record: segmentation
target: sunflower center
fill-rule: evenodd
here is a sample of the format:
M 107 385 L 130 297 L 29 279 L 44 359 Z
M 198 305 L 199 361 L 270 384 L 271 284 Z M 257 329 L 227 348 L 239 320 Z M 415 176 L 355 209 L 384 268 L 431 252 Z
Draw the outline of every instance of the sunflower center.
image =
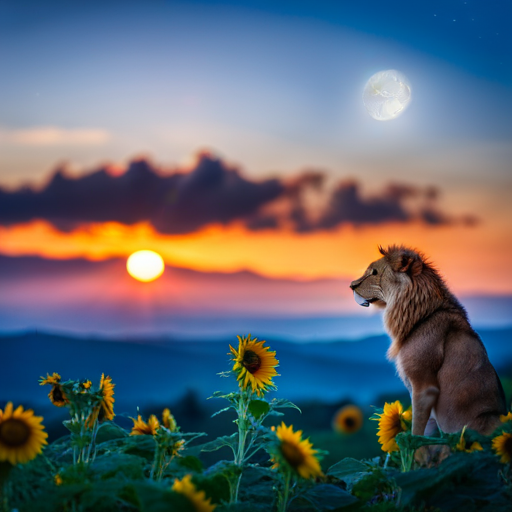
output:
M 512 457 L 512 437 L 507 437 L 503 445 L 503 452 L 509 456 Z
M 352 417 L 346 417 L 344 423 L 345 421 L 345 426 L 350 429 L 355 427 L 356 426 L 356 422 L 354 418 Z
M 61 388 L 59 385 L 57 385 L 53 387 L 52 394 L 54 401 L 59 402 L 64 402 L 65 400 L 65 398 Z
M 244 354 L 242 362 L 243 366 L 247 369 L 247 371 L 253 374 L 258 371 L 261 366 L 261 360 L 259 356 L 254 351 L 248 350 Z
M 303 452 L 294 444 L 284 440 L 281 444 L 281 451 L 284 457 L 290 466 L 291 466 L 295 469 L 302 465 L 304 463 L 305 459 Z
M 5 445 L 15 447 L 23 445 L 29 439 L 31 430 L 25 422 L 14 418 L 12 418 L 5 421 L 0 424 L 0 441 Z

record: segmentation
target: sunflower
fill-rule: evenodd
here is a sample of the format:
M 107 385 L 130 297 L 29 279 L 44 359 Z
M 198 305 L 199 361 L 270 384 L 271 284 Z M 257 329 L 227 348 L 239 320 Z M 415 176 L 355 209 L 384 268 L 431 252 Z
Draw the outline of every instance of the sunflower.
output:
M 92 388 L 92 382 L 89 380 L 85 380 L 80 383 L 80 387 L 82 388 L 82 393 L 85 393 Z
M 495 437 L 492 441 L 492 447 L 501 457 L 500 461 L 503 463 L 509 463 L 512 459 L 512 433 L 503 433 L 502 435 Z
M 70 402 L 63 388 L 60 383 L 61 377 L 59 374 L 54 372 L 51 376 L 47 373 L 47 378 L 40 377 L 40 385 L 44 385 L 49 384 L 53 386 L 48 395 L 50 400 L 55 406 L 60 407 L 66 406 Z
M 134 423 L 130 435 L 155 435 L 160 425 L 158 420 L 155 415 L 151 415 L 148 420 L 147 423 L 142 419 L 141 415 L 138 415 L 138 419 L 131 418 Z
M 182 480 L 175 479 L 172 490 L 185 496 L 193 506 L 196 512 L 211 512 L 216 508 L 216 504 L 211 504 L 211 498 L 206 499 L 206 495 L 204 491 L 198 491 L 191 480 L 191 475 L 185 475 Z
M 47 444 L 46 439 L 49 435 L 44 431 L 44 427 L 41 423 L 43 418 L 34 415 L 32 410 L 28 410 L 24 411 L 21 405 L 14 411 L 12 402 L 8 402 L 3 413 L 0 409 L 0 461 L 7 461 L 14 465 L 21 463 L 25 463 L 33 459 L 42 452 L 42 447 Z
M 162 414 L 162 425 L 168 429 L 172 432 L 176 431 L 178 427 L 176 421 L 174 417 L 171 413 L 169 408 L 165 408 Z
M 246 337 L 242 337 L 238 336 L 239 344 L 238 352 L 230 344 L 230 350 L 234 360 L 233 370 L 237 375 L 237 379 L 242 389 L 246 390 L 250 385 L 253 392 L 260 396 L 270 388 L 275 387 L 271 379 L 278 375 L 275 369 L 278 365 L 278 361 L 275 357 L 276 352 L 270 352 L 268 347 L 264 347 L 265 340 L 258 342 L 256 338 L 252 339 L 250 334 Z
M 473 442 L 469 448 L 467 448 L 467 444 L 464 438 L 464 434 L 467 426 L 464 426 L 463 431 L 462 429 L 461 436 L 459 442 L 456 446 L 456 450 L 471 453 L 475 451 L 483 451 L 483 448 L 479 442 Z
M 410 408 L 404 412 L 401 402 L 397 400 L 393 403 L 385 403 L 384 408 L 382 413 L 377 415 L 379 423 L 379 429 L 377 433 L 379 437 L 379 442 L 382 446 L 382 450 L 389 453 L 400 450 L 395 440 L 396 435 L 401 432 L 407 431 L 410 427 L 408 423 L 412 420 L 412 412 Z
M 65 406 L 70 402 L 63 388 L 59 383 L 54 383 L 48 395 L 50 400 L 54 405 L 58 407 L 63 407 Z
M 105 377 L 103 373 L 100 382 L 100 388 L 99 390 L 102 396 L 101 410 L 101 414 L 100 419 L 113 420 L 114 416 L 114 405 L 115 399 L 113 398 L 114 392 L 114 388 L 115 384 L 112 383 L 112 380 L 109 376 Z
M 181 439 L 181 440 L 176 441 L 173 445 L 169 447 L 169 452 L 171 456 L 179 456 L 181 450 L 182 451 L 185 447 L 185 440 Z
M 338 432 L 346 434 L 351 434 L 360 430 L 363 423 L 363 415 L 361 409 L 354 405 L 346 405 L 337 411 L 333 420 L 333 428 Z
M 46 378 L 42 377 L 40 377 L 40 385 L 53 384 L 57 384 L 61 381 L 61 376 L 57 373 L 54 372 L 51 377 L 48 372 Z
M 506 415 L 500 415 L 500 419 L 502 423 L 505 423 L 512 420 L 512 412 L 508 412 L 508 414 Z
M 318 452 L 312 448 L 312 445 L 308 439 L 302 440 L 302 431 L 293 432 L 293 425 L 287 426 L 282 422 L 275 431 L 279 440 L 277 461 L 273 458 L 274 464 L 273 468 L 279 467 L 280 461 L 284 461 L 287 465 L 305 479 L 315 478 L 323 475 L 319 461 L 315 455 Z

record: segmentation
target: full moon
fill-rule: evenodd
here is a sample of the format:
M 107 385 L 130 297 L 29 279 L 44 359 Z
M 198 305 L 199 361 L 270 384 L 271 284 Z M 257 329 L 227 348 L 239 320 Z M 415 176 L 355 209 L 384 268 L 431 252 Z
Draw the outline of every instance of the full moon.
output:
M 144 282 L 149 282 L 154 280 L 161 276 L 165 267 L 162 257 L 156 252 L 148 250 L 139 250 L 130 255 L 127 260 L 127 270 L 130 275 L 137 280 Z
M 401 73 L 395 70 L 385 70 L 377 73 L 370 77 L 363 91 L 363 102 L 370 116 L 379 121 L 386 121 L 394 119 L 400 115 L 406 109 L 410 102 L 411 98 L 411 87 L 407 78 Z

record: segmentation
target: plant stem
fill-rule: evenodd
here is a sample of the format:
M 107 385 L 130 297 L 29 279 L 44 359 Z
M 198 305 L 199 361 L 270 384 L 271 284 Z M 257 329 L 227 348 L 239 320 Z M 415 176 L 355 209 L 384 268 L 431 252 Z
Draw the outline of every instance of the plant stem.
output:
M 238 451 L 237 455 L 235 459 L 235 465 L 242 466 L 244 462 L 245 449 L 245 445 L 247 436 L 247 418 L 248 398 L 246 393 L 242 392 L 240 398 L 238 406 L 238 422 L 239 436 Z
M 281 497 L 280 508 L 279 512 L 286 512 L 287 506 L 288 504 L 289 494 L 291 475 L 290 471 L 286 471 L 286 474 L 284 488 L 283 493 Z
M 401 458 L 402 468 L 402 472 L 408 472 L 411 470 L 414 457 L 415 450 L 408 449 L 404 449 L 404 450 L 400 452 Z
M 231 493 L 231 503 L 236 503 L 238 500 L 239 489 L 243 466 L 245 462 L 246 447 L 246 443 L 248 431 L 247 426 L 247 413 L 250 396 L 245 391 L 241 391 L 237 409 L 238 421 L 238 431 L 239 435 L 238 440 L 238 447 L 234 462 L 240 469 L 240 473 L 237 478 L 236 484 L 234 486 L 234 492 Z
M 240 487 L 240 484 L 242 476 L 242 472 L 241 471 L 237 479 L 235 487 L 234 500 L 235 504 L 238 500 L 239 491 Z

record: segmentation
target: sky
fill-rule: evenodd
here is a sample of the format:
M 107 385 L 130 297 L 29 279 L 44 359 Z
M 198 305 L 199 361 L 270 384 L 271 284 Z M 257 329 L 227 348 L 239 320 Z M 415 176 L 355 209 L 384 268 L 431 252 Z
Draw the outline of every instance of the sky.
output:
M 512 277 L 506 272 L 512 257 L 512 35 L 509 29 L 512 7 L 508 1 L 435 1 L 424 3 L 341 2 L 279 1 L 150 2 L 1 2 L 0 7 L 0 57 L 3 73 L 0 89 L 0 265 L 0 312 L 5 330 L 42 329 L 88 333 L 197 332 L 197 318 L 226 317 L 347 318 L 357 315 L 368 321 L 368 333 L 378 330 L 375 314 L 354 305 L 348 285 L 378 256 L 377 245 L 401 243 L 423 250 L 438 267 L 450 286 L 481 325 L 504 325 L 511 316 Z M 390 121 L 376 121 L 366 111 L 362 98 L 363 87 L 374 73 L 392 68 L 404 74 L 411 85 L 411 103 L 400 116 Z M 139 248 L 156 250 L 168 266 L 162 278 L 152 283 L 135 282 L 124 270 L 124 260 Z M 349 323 L 345 335 L 362 334 Z M 182 327 L 189 317 L 196 327 Z

